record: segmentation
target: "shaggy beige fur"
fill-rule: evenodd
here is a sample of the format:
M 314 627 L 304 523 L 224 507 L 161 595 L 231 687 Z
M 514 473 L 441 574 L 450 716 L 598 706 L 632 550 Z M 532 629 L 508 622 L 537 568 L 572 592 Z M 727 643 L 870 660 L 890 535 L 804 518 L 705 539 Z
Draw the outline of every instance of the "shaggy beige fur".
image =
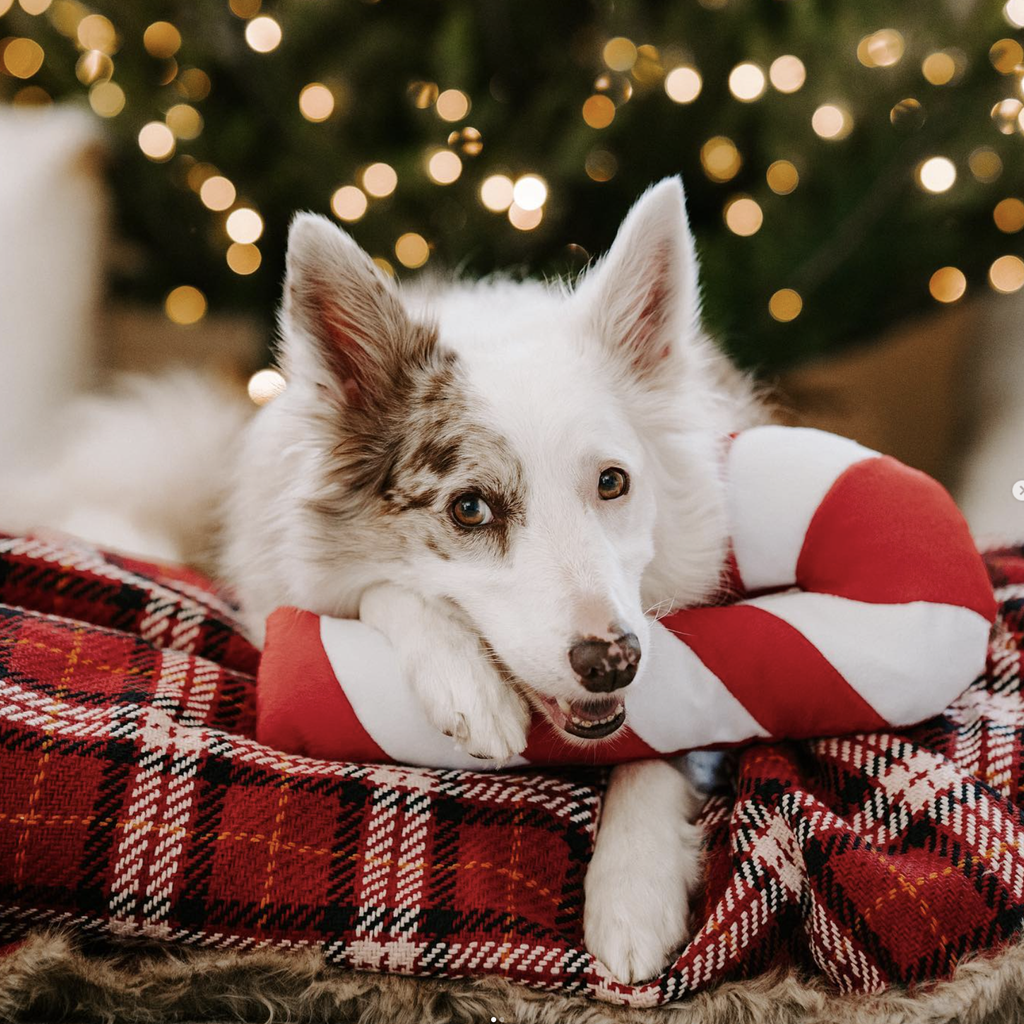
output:
M 1001 954 L 962 962 L 954 978 L 911 994 L 900 990 L 873 996 L 840 996 L 791 975 L 776 974 L 748 982 L 729 983 L 680 1004 L 658 1010 L 632 1011 L 528 991 L 501 981 L 426 981 L 342 971 L 327 966 L 317 953 L 187 951 L 128 947 L 116 955 L 88 955 L 59 933 L 44 931 L 0 961 L 0 1021 L 92 1021 L 155 1024 L 161 1022 L 254 1022 L 265 1024 L 489 1024 L 494 1020 L 515 1024 L 820 1024 L 842 1021 L 846 1024 L 975 1024 L 1024 1022 L 1024 945 L 1012 946 Z

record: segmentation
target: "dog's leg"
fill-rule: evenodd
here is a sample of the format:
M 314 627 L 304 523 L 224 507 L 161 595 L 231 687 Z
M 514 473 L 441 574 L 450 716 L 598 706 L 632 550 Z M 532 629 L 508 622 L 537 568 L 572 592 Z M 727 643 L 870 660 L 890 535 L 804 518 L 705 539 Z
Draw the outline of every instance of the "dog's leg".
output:
M 692 822 L 705 800 L 686 777 L 669 762 L 651 760 L 622 765 L 613 770 L 604 803 L 595 849 L 585 880 L 584 930 L 586 947 L 621 981 L 634 982 L 654 977 L 669 964 L 673 954 L 689 939 L 688 902 L 700 879 L 700 828 Z
M 379 585 L 365 592 L 360 604 L 360 619 L 386 635 L 398 651 L 403 669 L 418 694 L 433 725 L 456 740 L 470 755 L 502 762 L 522 751 L 526 745 L 530 714 L 526 701 L 500 673 L 482 648 L 479 638 L 440 603 L 427 601 L 417 595 L 393 585 Z

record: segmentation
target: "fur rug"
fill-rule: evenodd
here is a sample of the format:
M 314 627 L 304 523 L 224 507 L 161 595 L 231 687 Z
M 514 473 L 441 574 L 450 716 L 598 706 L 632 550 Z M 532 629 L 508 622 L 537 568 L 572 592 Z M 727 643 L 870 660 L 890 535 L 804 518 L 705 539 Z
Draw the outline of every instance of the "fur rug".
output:
M 467 981 L 425 981 L 344 971 L 326 966 L 316 953 L 172 951 L 159 947 L 130 948 L 115 954 L 89 954 L 64 935 L 53 931 L 39 933 L 0 960 L 0 1020 L 12 1022 L 46 1021 L 130 1022 L 134 1024 L 173 1022 L 259 1022 L 263 1024 L 473 1024 L 787 1024 L 815 1024 L 838 1021 L 848 1024 L 971 1024 L 1024 1022 L 1024 945 L 1015 945 L 998 955 L 963 961 L 952 979 L 909 993 L 899 990 L 871 996 L 841 996 L 791 975 L 768 975 L 753 981 L 727 983 L 675 1006 L 641 1012 L 524 990 L 499 980 Z

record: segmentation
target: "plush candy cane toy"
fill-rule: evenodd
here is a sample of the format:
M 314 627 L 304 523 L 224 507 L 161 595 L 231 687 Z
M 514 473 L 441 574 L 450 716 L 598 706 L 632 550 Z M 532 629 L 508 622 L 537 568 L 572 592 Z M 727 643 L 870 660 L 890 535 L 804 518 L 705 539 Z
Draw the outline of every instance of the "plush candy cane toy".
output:
M 943 487 L 927 476 L 844 438 L 813 430 L 765 425 L 736 435 L 725 458 L 737 602 L 680 610 L 655 623 L 640 679 L 627 690 L 627 724 L 606 741 L 568 742 L 540 713 L 534 718 L 527 749 L 504 767 L 533 763 L 611 763 L 765 738 L 803 738 L 909 725 L 939 713 L 982 672 L 996 606 L 987 575 L 962 517 Z M 270 616 L 258 684 L 258 739 L 280 750 L 337 760 L 386 761 L 446 768 L 487 768 L 432 727 L 399 670 L 397 654 L 379 633 L 357 621 L 334 619 L 283 607 Z

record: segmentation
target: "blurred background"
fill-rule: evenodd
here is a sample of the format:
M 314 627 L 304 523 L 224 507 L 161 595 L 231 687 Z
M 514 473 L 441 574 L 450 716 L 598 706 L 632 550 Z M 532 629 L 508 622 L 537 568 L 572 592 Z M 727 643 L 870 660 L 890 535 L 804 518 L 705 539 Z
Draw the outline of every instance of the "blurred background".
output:
M 282 383 L 268 370 L 288 222 L 296 208 L 323 212 L 343 224 L 386 271 L 404 279 L 439 271 L 573 275 L 607 247 L 630 204 L 650 182 L 681 172 L 701 256 L 706 323 L 730 355 L 773 388 L 788 418 L 850 435 L 937 475 L 954 490 L 977 533 L 1024 536 L 1024 504 L 1011 493 L 1024 470 L 1024 0 L 930 0 L 900 5 L 871 0 L 842 5 L 817 0 L 622 0 L 618 3 L 527 0 L 205 0 L 201 3 L 0 0 L 0 426 L 0 446 L 22 453 L 74 395 L 122 369 L 153 372 L 177 365 L 208 369 L 266 401 Z

